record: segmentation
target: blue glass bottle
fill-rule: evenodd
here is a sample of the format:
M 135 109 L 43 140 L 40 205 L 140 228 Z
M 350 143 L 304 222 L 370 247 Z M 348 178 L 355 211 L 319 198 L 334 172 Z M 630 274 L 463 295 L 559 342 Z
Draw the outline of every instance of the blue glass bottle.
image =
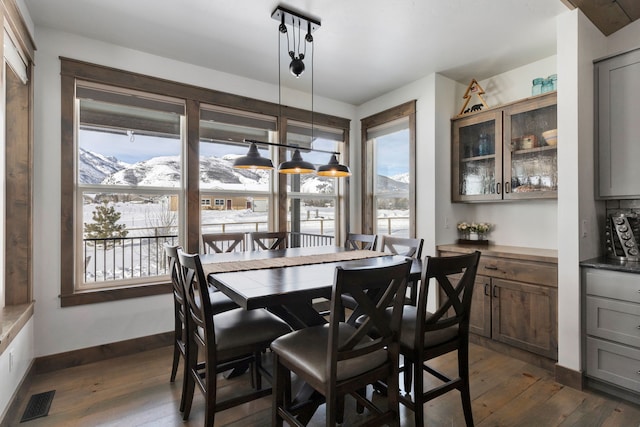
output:
M 532 84 L 533 82 L 532 89 L 532 96 L 539 95 L 542 93 L 542 88 L 544 80 L 543 78 L 534 78 Z

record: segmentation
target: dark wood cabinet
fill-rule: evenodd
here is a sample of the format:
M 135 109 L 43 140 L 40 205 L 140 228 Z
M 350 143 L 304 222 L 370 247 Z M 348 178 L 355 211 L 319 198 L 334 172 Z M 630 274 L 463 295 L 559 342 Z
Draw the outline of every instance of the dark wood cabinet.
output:
M 475 283 L 471 310 L 470 331 L 475 335 L 536 355 L 555 361 L 557 357 L 557 260 L 556 251 L 538 250 L 500 246 L 477 247 L 457 245 L 438 245 L 439 255 L 448 256 L 480 250 L 482 254 Z

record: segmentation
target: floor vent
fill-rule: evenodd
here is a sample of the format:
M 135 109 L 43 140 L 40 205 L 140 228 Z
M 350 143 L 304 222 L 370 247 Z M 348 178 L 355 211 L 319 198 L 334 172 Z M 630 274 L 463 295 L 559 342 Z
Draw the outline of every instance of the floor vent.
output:
M 52 390 L 46 392 L 35 394 L 31 396 L 20 422 L 24 422 L 32 420 L 38 418 L 47 416 L 56 390 Z

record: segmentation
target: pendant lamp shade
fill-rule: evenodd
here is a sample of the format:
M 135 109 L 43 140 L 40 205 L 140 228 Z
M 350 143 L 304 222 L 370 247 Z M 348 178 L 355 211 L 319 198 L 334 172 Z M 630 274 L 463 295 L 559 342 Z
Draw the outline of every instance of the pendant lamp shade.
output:
M 279 173 L 288 174 L 304 174 L 311 173 L 315 172 L 315 167 L 312 163 L 304 161 L 300 153 L 299 149 L 295 149 L 295 150 L 290 161 L 286 161 L 280 164 L 278 170 Z
M 233 164 L 233 168 L 246 169 L 274 169 L 271 159 L 262 157 L 259 152 L 255 143 L 251 143 L 248 153 L 244 156 L 236 158 Z
M 351 175 L 350 169 L 345 165 L 339 164 L 339 163 L 335 154 L 332 154 L 331 158 L 328 164 L 318 167 L 317 171 L 317 175 L 327 177 L 347 177 Z

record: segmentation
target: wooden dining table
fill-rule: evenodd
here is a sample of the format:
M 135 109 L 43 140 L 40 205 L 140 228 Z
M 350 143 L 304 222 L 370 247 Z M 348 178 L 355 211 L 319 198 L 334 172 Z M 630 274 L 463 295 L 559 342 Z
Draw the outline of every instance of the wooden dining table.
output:
M 326 319 L 313 307 L 313 300 L 320 298 L 330 299 L 337 265 L 347 268 L 368 267 L 377 267 L 401 262 L 407 259 L 403 256 L 371 251 L 350 251 L 339 247 L 328 246 L 324 247 L 289 248 L 281 250 L 241 252 L 202 255 L 201 260 L 209 283 L 224 293 L 240 306 L 248 310 L 260 308 L 266 308 L 281 317 L 295 329 L 326 323 Z M 409 281 L 419 281 L 422 268 L 421 260 L 413 259 Z

